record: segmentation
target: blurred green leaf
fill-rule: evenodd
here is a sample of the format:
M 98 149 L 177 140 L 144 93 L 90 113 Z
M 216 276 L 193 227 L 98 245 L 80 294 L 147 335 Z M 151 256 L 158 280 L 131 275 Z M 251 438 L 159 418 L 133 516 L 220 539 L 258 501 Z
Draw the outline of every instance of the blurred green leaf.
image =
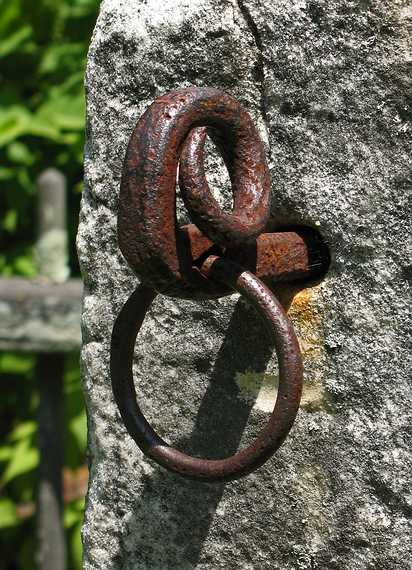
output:
M 19 0 L 0 0 L 0 11 L 2 15 L 0 22 L 0 37 L 7 35 L 8 31 L 10 34 L 10 29 L 19 24 L 19 18 L 21 14 L 21 6 Z
M 72 563 L 75 568 L 82 569 L 82 549 L 81 532 L 83 520 L 83 516 L 75 527 L 72 533 L 70 543 L 71 549 L 70 547 Z
M 29 372 L 33 366 L 33 358 L 31 355 L 22 353 L 18 354 L 14 353 L 0 353 L 0 373 L 6 373 L 25 374 Z
M 0 42 L 0 57 L 4 57 L 8 55 L 13 52 L 20 47 L 31 37 L 32 33 L 31 26 L 25 25 L 13 33 L 8 37 Z
M 82 193 L 84 188 L 84 184 L 83 181 L 80 181 L 79 183 L 74 186 L 73 191 L 80 194 Z
M 14 210 L 9 210 L 6 214 L 3 220 L 2 225 L 3 229 L 9 232 L 11 232 L 15 230 L 17 223 L 17 210 L 13 209 Z
M 76 500 L 69 503 L 66 506 L 64 514 L 64 527 L 67 529 L 71 528 L 75 525 L 79 523 L 83 518 L 84 506 L 85 502 L 84 497 L 80 499 Z
M 35 434 L 37 430 L 37 426 L 36 422 L 32 420 L 28 420 L 19 424 L 9 435 L 9 440 L 13 442 L 17 442 L 23 439 L 26 439 L 30 437 Z
M 19 524 L 19 520 L 16 511 L 16 506 L 10 499 L 4 498 L 0 498 L 0 529 L 15 526 Z
M 27 109 L 21 106 L 16 105 L 6 110 L 0 110 L 0 146 L 3 146 L 21 137 L 30 135 L 45 138 L 57 143 L 61 142 L 65 142 L 58 127 L 56 127 L 47 115 L 48 108 L 43 109 L 35 115 L 31 114 Z
M 14 448 L 12 456 L 4 471 L 1 480 L 3 486 L 13 479 L 34 469 L 38 466 L 38 461 L 39 457 L 38 450 L 32 446 L 31 441 L 27 438 L 17 442 Z
M 69 428 L 77 443 L 79 449 L 85 449 L 87 442 L 87 422 L 86 413 L 83 408 L 80 413 L 69 421 Z
M 8 461 L 10 458 L 13 452 L 13 451 L 12 447 L 8 446 L 1 446 L 0 449 L 0 462 Z
M 19 137 L 26 132 L 30 127 L 31 114 L 23 106 L 15 105 L 7 109 L 0 109 L 0 146 L 4 145 Z
M 29 147 L 25 144 L 19 141 L 14 141 L 8 145 L 6 152 L 7 152 L 7 156 L 10 161 L 18 164 L 22 164 L 27 166 L 31 166 L 35 161 L 35 154 L 30 151 Z
M 37 272 L 37 269 L 34 258 L 31 255 L 30 257 L 26 256 L 20 256 L 15 259 L 13 264 L 15 273 L 19 275 L 24 277 L 31 278 L 35 276 Z
M 55 129 L 70 130 L 83 130 L 84 126 L 84 99 L 83 92 L 76 96 L 71 96 L 59 94 L 53 94 L 39 109 L 36 115 L 36 118 L 39 124 L 46 123 L 53 125 Z
M 15 169 L 11 168 L 0 167 L 0 181 L 5 181 L 10 180 L 13 178 L 14 174 L 14 170 Z
M 67 16 L 71 18 L 81 18 L 88 15 L 89 13 L 94 11 L 95 1 L 93 0 L 74 0 L 71 5 L 67 12 Z
M 78 67 L 79 59 L 81 62 L 84 51 L 84 45 L 81 43 L 63 43 L 58 45 L 52 44 L 47 48 L 40 63 L 38 71 L 42 75 L 54 73 L 68 67 L 73 68 Z

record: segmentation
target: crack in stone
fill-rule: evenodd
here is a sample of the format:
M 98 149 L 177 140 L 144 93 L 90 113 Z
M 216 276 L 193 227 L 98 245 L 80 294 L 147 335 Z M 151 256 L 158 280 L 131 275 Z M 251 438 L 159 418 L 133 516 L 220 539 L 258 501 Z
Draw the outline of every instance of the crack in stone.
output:
M 253 37 L 258 53 L 257 58 L 256 73 L 259 84 L 260 98 L 260 110 L 267 134 L 269 136 L 269 123 L 267 113 L 266 98 L 264 80 L 265 81 L 263 51 L 263 45 L 258 28 L 249 9 L 243 0 L 236 0 L 236 2 L 245 22 Z

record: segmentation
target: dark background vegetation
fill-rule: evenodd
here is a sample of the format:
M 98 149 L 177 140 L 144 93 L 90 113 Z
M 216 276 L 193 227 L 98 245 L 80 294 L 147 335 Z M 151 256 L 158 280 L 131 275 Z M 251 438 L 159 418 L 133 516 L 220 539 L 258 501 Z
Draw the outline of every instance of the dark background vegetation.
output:
M 36 177 L 45 169 L 52 166 L 61 170 L 68 179 L 68 228 L 70 236 L 70 267 L 72 276 L 80 276 L 75 250 L 75 239 L 82 182 L 82 167 L 84 135 L 84 99 L 83 78 L 87 48 L 99 6 L 99 0 L 0 0 L 0 263 L 0 277 L 17 275 L 29 278 L 37 276 L 33 248 L 36 235 Z M 0 570 L 27 570 L 35 568 L 35 510 L 36 474 L 38 462 L 36 413 L 38 397 L 33 376 L 35 355 L 21 353 L 0 353 L 0 379 L 1 383 L 0 420 Z M 85 466 L 86 422 L 79 378 L 78 355 L 74 354 L 66 357 L 65 388 L 65 417 L 66 435 L 64 481 L 65 509 L 64 522 L 67 534 L 68 552 L 68 569 L 81 569 L 81 546 L 80 535 L 87 470 Z

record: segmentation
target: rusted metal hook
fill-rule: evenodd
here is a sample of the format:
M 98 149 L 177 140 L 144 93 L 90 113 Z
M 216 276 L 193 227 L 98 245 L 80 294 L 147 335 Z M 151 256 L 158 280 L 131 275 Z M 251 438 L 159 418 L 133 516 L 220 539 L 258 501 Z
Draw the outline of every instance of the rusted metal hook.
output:
M 126 428 L 143 452 L 164 467 L 183 476 L 205 481 L 224 481 L 238 478 L 261 466 L 281 444 L 292 426 L 299 406 L 302 381 L 302 366 L 298 343 L 291 324 L 281 305 L 263 282 L 294 281 L 317 277 L 320 268 L 314 268 L 311 251 L 303 235 L 295 232 L 262 233 L 268 221 L 270 206 L 270 184 L 263 146 L 248 114 L 235 99 L 215 89 L 191 87 L 174 91 L 156 99 L 140 119 L 131 136 L 124 164 L 119 201 L 118 233 L 121 252 L 142 282 L 125 304 L 114 325 L 111 349 L 111 376 L 114 395 Z M 274 337 L 279 366 L 279 388 L 275 407 L 266 426 L 250 446 L 227 459 L 215 460 L 194 458 L 170 447 L 151 427 L 137 404 L 132 372 L 134 346 L 137 334 L 157 293 L 184 298 L 211 298 L 229 294 L 234 291 L 244 295 L 258 311 Z M 233 213 L 222 212 L 208 188 L 203 166 L 203 148 L 206 134 L 210 135 L 221 152 L 230 174 L 234 198 Z M 175 189 L 179 160 L 180 164 L 179 185 L 193 224 L 178 229 L 176 222 Z

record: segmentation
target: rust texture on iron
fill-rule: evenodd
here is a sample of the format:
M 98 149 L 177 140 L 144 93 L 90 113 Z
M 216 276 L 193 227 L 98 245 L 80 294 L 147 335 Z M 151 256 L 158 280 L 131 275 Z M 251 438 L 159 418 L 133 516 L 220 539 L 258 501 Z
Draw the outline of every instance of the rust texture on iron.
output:
M 272 233 L 262 233 L 267 226 L 270 208 L 270 184 L 263 146 L 250 117 L 235 99 L 215 89 L 191 87 L 174 91 L 156 99 L 140 119 L 131 136 L 123 168 L 118 215 L 118 234 L 121 251 L 141 282 L 122 309 L 114 325 L 111 348 L 111 376 L 114 395 L 126 428 L 143 452 L 161 465 L 185 477 L 206 481 L 224 481 L 238 478 L 261 466 L 282 443 L 293 424 L 299 405 L 302 383 L 302 365 L 298 343 L 291 324 L 282 306 L 268 287 L 281 282 L 302 284 L 320 277 L 325 268 L 321 258 L 323 248 L 310 228 Z M 266 426 L 250 446 L 229 458 L 216 460 L 195 458 L 169 446 L 154 430 L 145 418 L 137 402 L 132 370 L 135 341 L 146 314 L 158 293 L 184 298 L 201 299 L 229 295 L 235 291 L 245 296 L 262 317 L 273 337 L 279 365 L 279 388 L 274 409 Z M 221 153 L 230 175 L 233 193 L 233 210 L 230 214 L 221 210 L 208 187 L 203 164 L 205 136 L 210 136 Z M 176 181 L 178 165 L 180 190 L 193 224 L 178 227 L 176 221 Z
M 323 245 L 317 243 L 315 232 L 308 231 L 299 233 L 292 231 L 265 233 L 261 234 L 252 242 L 236 247 L 218 247 L 193 224 L 180 227 L 180 231 L 184 236 L 187 253 L 192 270 L 196 271 L 203 259 L 211 253 L 215 253 L 237 263 L 254 274 L 269 285 L 281 282 L 307 282 L 314 279 L 322 274 L 324 267 L 323 261 L 315 257 Z
M 175 192 L 177 168 L 182 147 L 189 133 L 196 127 L 209 126 L 217 133 L 221 147 L 230 148 L 230 156 L 227 160 L 230 166 L 234 199 L 234 210 L 232 214 L 222 212 L 211 196 L 203 171 L 196 174 L 202 142 L 188 140 L 186 146 L 186 163 L 182 163 L 183 177 L 184 196 L 191 216 L 205 235 L 218 244 L 226 246 L 253 240 L 262 232 L 268 220 L 270 211 L 270 183 L 263 145 L 249 115 L 233 97 L 211 88 L 188 88 L 174 91 L 156 99 L 140 119 L 131 136 L 126 155 L 121 184 L 118 218 L 118 235 L 120 248 L 125 258 L 141 280 L 153 286 L 157 291 L 170 295 L 185 297 L 199 297 L 202 292 L 213 297 L 214 292 L 208 281 L 199 279 L 187 262 L 184 238 L 176 229 L 176 217 Z M 195 157 L 192 162 L 190 149 L 194 149 Z

